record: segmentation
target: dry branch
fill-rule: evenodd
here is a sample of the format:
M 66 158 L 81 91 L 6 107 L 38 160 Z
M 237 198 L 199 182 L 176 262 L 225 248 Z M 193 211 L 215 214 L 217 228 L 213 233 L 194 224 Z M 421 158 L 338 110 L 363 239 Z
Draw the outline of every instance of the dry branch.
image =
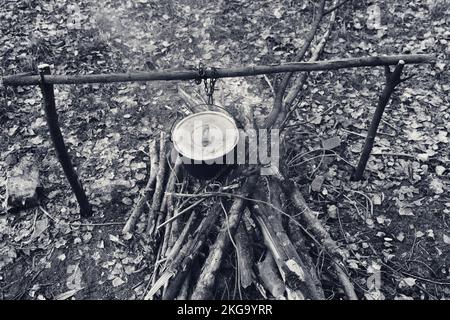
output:
M 166 162 L 166 147 L 167 143 L 166 138 L 166 133 L 161 131 L 160 138 L 159 163 L 158 171 L 156 181 L 155 191 L 153 195 L 153 199 L 151 207 L 148 215 L 147 234 L 151 235 L 155 226 L 157 215 L 159 212 L 161 204 L 163 194 L 163 190 L 166 168 L 167 163 Z
M 259 276 L 263 283 L 265 287 L 272 295 L 274 298 L 284 300 L 284 295 L 286 291 L 285 285 L 280 276 L 276 265 L 273 256 L 269 250 L 266 254 L 265 259 L 261 262 L 257 263 L 258 273 L 259 271 Z
M 210 298 L 212 294 L 212 289 L 214 285 L 217 273 L 220 267 L 223 257 L 225 251 L 231 242 L 230 235 L 232 236 L 236 229 L 241 219 L 242 214 L 244 207 L 246 201 L 241 198 L 235 198 L 228 215 L 224 220 L 223 224 L 214 244 L 210 251 L 200 275 L 199 279 L 193 292 L 191 298 L 194 300 L 201 300 Z M 255 180 L 252 176 L 245 183 L 242 189 L 241 187 L 243 196 L 247 196 L 249 192 L 255 185 Z
M 178 85 L 177 87 L 178 91 L 178 95 L 180 96 L 187 106 L 189 110 L 193 113 L 201 112 L 203 111 L 207 111 L 208 109 L 205 102 L 195 98 L 191 95 L 186 92 L 182 87 Z
M 240 279 L 240 283 L 241 287 L 245 289 L 251 285 L 253 281 L 254 277 L 254 273 L 252 269 L 254 262 L 253 250 L 251 244 L 250 239 L 247 231 L 244 222 L 241 222 L 238 227 L 235 237 L 235 242 L 237 247 L 238 267 Z
M 190 281 L 191 276 L 192 275 L 188 274 L 181 287 L 180 292 L 176 299 L 179 300 L 187 300 L 189 291 Z
M 165 227 L 164 231 L 164 235 L 163 239 L 162 248 L 163 256 L 167 252 L 167 248 L 169 248 L 170 237 L 172 229 L 172 223 L 170 223 Z M 167 210 L 166 219 L 171 219 L 174 213 L 174 209 L 173 196 L 169 194 L 169 195 L 165 196 L 163 200 L 163 203 L 165 199 L 166 203 Z M 178 159 L 180 158 L 177 158 L 173 171 L 174 175 L 173 176 L 173 185 L 170 189 L 172 193 L 175 189 L 175 183 L 179 173 L 181 170 L 181 165 L 178 165 Z M 168 188 L 166 191 L 169 190 L 169 186 Z
M 333 13 L 339 8 L 348 2 L 350 1 L 348 0 L 342 0 L 339 2 L 335 1 L 335 2 L 332 7 L 327 9 L 324 11 L 324 15 L 326 15 L 330 13 Z
M 170 173 L 169 178 L 165 187 L 165 191 L 161 205 L 160 211 L 161 213 L 158 217 L 156 225 L 159 226 L 164 219 L 168 220 L 172 217 L 174 209 L 173 204 L 173 198 L 172 194 L 175 190 L 175 184 L 178 180 L 178 176 L 181 170 L 182 161 L 181 157 L 177 157 L 173 166 Z M 164 229 L 163 246 L 162 250 L 163 255 L 168 244 L 168 239 L 171 227 L 169 222 Z M 154 235 L 159 232 L 159 228 L 154 228 Z
M 229 246 L 230 240 L 230 233 L 233 234 L 241 218 L 245 201 L 242 199 L 235 199 L 229 213 L 229 217 L 225 218 L 220 232 L 206 260 L 199 279 L 196 285 L 191 298 L 194 300 L 201 300 L 210 299 L 212 295 L 212 289 L 214 285 L 216 276 L 222 261 L 225 249 Z
M 338 69 L 358 67 L 369 67 L 389 65 L 396 65 L 400 60 L 404 60 L 406 64 L 434 63 L 436 60 L 436 56 L 432 54 L 414 54 L 410 55 L 397 55 L 365 57 L 308 62 L 287 63 L 278 65 L 258 66 L 227 68 L 217 68 L 214 72 L 210 69 L 205 70 L 205 77 L 209 78 L 214 77 L 218 78 L 239 77 L 281 73 L 287 72 L 336 70 Z M 190 80 L 194 80 L 198 78 L 198 72 L 191 70 L 180 71 L 178 70 L 166 70 L 162 71 L 133 73 L 109 74 L 73 75 L 49 75 L 44 76 L 46 83 L 53 84 L 72 84 L 95 83 L 130 82 L 135 81 L 151 81 Z M 3 77 L 3 84 L 7 86 L 38 85 L 42 82 L 39 76 L 27 76 L 13 75 Z
M 192 228 L 193 222 L 196 216 L 195 214 L 191 214 L 186 222 L 184 227 L 181 233 L 174 244 L 174 245 L 166 255 L 167 259 L 166 260 L 166 266 L 171 264 L 174 259 L 181 249 L 182 246 L 190 232 Z
M 286 233 L 282 224 L 281 215 L 276 210 L 271 210 L 266 206 L 262 204 L 257 204 L 253 203 L 252 210 L 261 230 L 268 248 L 269 248 L 278 266 L 288 288 L 295 291 L 300 290 L 302 294 L 313 299 L 324 299 L 324 295 L 321 288 L 317 288 L 316 284 L 313 280 L 314 277 L 309 274 L 311 270 L 306 267 Z M 274 205 L 278 207 L 280 206 L 278 201 L 274 199 Z
M 194 233 L 194 237 L 188 235 L 191 228 L 193 216 L 190 217 L 182 233 L 167 256 L 166 264 L 164 268 L 164 271 L 158 280 L 148 293 L 147 297 L 153 296 L 168 279 L 174 277 L 168 286 L 163 298 L 168 300 L 173 299 L 178 295 L 179 289 L 189 271 L 190 267 L 200 252 L 200 250 L 204 245 L 209 234 L 215 225 L 220 213 L 220 206 L 216 203 L 207 213 Z M 186 237 L 190 238 L 185 242 Z
M 284 119 L 286 114 L 287 110 L 285 106 L 283 106 L 283 98 L 288 85 L 291 78 L 294 72 L 289 72 L 284 75 L 281 83 L 277 90 L 274 102 L 273 108 L 267 118 L 266 121 L 265 127 L 269 128 L 273 126 L 279 119 Z M 300 61 L 303 59 L 313 40 L 323 17 L 323 12 L 326 0 L 321 0 L 318 5 L 318 11 L 315 18 L 313 22 L 310 30 L 307 34 L 303 45 L 295 59 L 296 61 Z
M 131 233 L 132 232 L 137 220 L 141 214 L 145 207 L 148 201 L 152 196 L 152 195 L 156 181 L 156 177 L 158 170 L 158 166 L 159 158 L 156 144 L 156 140 L 152 139 L 149 145 L 150 169 L 150 175 L 147 183 L 136 206 L 135 206 L 122 231 L 123 234 Z
M 286 194 L 288 195 L 296 209 L 300 211 L 300 217 L 310 229 L 332 258 L 335 271 L 343 286 L 348 299 L 352 300 L 356 300 L 358 299 L 354 290 L 354 287 L 346 274 L 345 269 L 341 262 L 343 255 L 336 242 L 331 237 L 326 229 L 322 225 L 315 212 L 310 209 L 296 185 L 283 181 L 280 185 Z
M 377 107 L 375 111 L 366 137 L 365 144 L 356 169 L 352 178 L 357 181 L 362 179 L 363 175 L 366 165 L 371 153 L 377 132 L 379 124 L 382 118 L 385 108 L 389 101 L 390 97 L 394 91 L 397 85 L 402 82 L 401 75 L 405 63 L 401 59 L 392 73 L 387 65 L 385 68 L 386 83 L 382 93 L 379 99 Z
M 327 28 L 325 32 L 322 36 L 320 42 L 313 48 L 311 56 L 308 62 L 316 62 L 322 52 L 329 37 L 335 21 L 336 15 L 336 11 L 333 12 L 328 23 Z M 286 110 L 288 110 L 306 82 L 306 80 L 309 74 L 305 72 L 300 75 L 300 76 L 289 90 L 286 96 L 284 103 Z

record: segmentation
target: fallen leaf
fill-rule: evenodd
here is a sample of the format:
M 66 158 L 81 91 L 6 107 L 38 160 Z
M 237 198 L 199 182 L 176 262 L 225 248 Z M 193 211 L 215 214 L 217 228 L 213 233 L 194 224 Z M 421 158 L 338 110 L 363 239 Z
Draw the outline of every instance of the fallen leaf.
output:
M 324 176 L 317 175 L 319 176 L 316 176 L 311 184 L 311 187 L 312 191 L 319 192 L 321 192 L 320 191 L 322 187 L 323 183 L 325 180 Z
M 78 289 L 73 289 L 60 294 L 54 297 L 55 300 L 66 300 L 70 298 L 76 294 L 78 292 L 84 288 L 80 288 Z
M 67 273 L 71 275 L 67 278 L 66 285 L 69 289 L 77 290 L 81 290 L 82 288 L 81 284 L 82 280 L 82 273 L 80 269 L 78 264 L 74 265 L 69 265 L 67 269 Z
M 399 209 L 399 215 L 406 216 L 414 216 L 414 215 L 411 208 L 403 207 Z
M 322 140 L 322 145 L 323 149 L 327 150 L 331 150 L 336 148 L 340 146 L 341 144 L 341 139 L 337 136 L 324 140 Z
M 112 282 L 113 287 L 117 287 L 125 283 L 125 281 L 118 277 L 116 278 L 114 278 Z
M 437 167 L 436 165 L 435 171 L 438 176 L 444 175 L 443 174 L 445 171 L 445 167 L 438 165 Z
M 400 282 L 399 286 L 400 288 L 407 287 L 413 287 L 416 283 L 416 279 L 411 277 L 406 277 L 408 278 L 403 278 Z
M 440 180 L 436 178 L 430 182 L 430 187 L 435 193 L 436 194 L 440 194 L 444 193 L 444 189 L 445 187 L 441 180 Z
M 450 246 L 450 237 L 445 234 L 443 234 L 443 239 L 444 243 L 449 244 Z

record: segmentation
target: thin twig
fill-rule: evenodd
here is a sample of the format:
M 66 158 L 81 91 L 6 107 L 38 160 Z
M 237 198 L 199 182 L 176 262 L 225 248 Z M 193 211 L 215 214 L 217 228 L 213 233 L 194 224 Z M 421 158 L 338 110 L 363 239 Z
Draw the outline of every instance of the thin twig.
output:
M 188 207 L 182 210 L 178 213 L 167 220 L 161 224 L 156 228 L 157 230 L 161 228 L 167 224 L 180 217 L 180 216 L 196 207 L 196 206 L 205 200 L 205 198 L 201 198 L 203 199 L 200 199 Z M 171 194 L 174 195 L 176 194 Z
M 344 0 L 330 8 L 325 10 L 323 14 L 324 15 L 328 15 L 328 14 L 333 12 L 348 2 L 350 1 L 348 0 Z
M 82 223 L 74 222 L 70 222 L 65 224 L 72 226 L 82 226 L 91 227 L 102 226 L 121 225 L 125 225 L 126 222 L 115 222 L 95 223 Z M 58 224 L 63 224 L 65 223 L 59 220 L 58 220 L 50 214 L 41 206 L 39 206 L 39 209 L 47 216 L 53 221 Z

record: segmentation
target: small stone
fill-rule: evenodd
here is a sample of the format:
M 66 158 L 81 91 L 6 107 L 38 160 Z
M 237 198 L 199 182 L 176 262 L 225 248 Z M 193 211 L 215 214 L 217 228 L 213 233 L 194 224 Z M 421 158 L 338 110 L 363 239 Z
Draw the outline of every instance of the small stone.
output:
M 39 170 L 35 164 L 31 157 L 23 157 L 16 166 L 14 166 L 8 174 L 6 189 L 6 198 L 9 211 L 17 211 L 21 209 L 33 207 L 38 205 L 38 195 L 41 189 L 39 177 Z

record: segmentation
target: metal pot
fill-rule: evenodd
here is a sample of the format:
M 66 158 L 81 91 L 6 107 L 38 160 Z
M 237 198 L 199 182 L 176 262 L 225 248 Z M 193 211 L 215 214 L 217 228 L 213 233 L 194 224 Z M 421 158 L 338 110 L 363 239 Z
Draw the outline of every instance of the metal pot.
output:
M 239 133 L 234 119 L 224 113 L 213 111 L 206 111 L 193 114 L 183 119 L 176 124 L 172 132 L 172 140 L 175 148 L 182 157 L 184 168 L 193 176 L 200 179 L 211 179 L 231 164 L 236 163 L 235 154 L 235 149 L 239 139 Z

